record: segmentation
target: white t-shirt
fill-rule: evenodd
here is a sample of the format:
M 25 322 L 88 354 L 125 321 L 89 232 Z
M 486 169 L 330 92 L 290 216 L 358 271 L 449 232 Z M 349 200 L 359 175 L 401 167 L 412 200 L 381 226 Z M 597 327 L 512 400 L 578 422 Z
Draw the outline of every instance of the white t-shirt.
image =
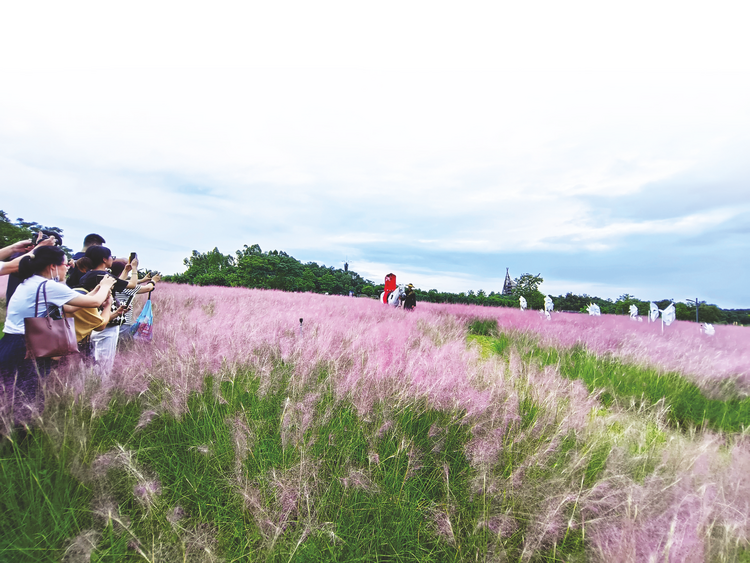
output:
M 46 289 L 47 302 L 61 307 L 75 297 L 80 297 L 80 294 L 71 289 L 63 283 L 49 280 L 37 274 L 23 281 L 18 287 L 7 305 L 7 315 L 4 330 L 5 334 L 25 334 L 24 318 L 34 317 L 37 287 L 47 280 Z M 41 290 L 39 300 L 39 317 L 43 316 L 46 312 L 44 301 L 44 289 Z

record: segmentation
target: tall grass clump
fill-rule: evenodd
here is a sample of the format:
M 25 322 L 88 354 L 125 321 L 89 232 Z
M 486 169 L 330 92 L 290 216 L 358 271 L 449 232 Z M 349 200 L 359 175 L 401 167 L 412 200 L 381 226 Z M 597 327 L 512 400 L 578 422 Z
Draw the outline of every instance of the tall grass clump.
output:
M 56 371 L 44 384 L 45 399 L 24 433 L 15 430 L 6 404 L 2 411 L 4 440 L 0 446 L 0 524 L 4 529 L 0 557 L 16 561 L 650 561 L 732 561 L 744 557 L 748 544 L 750 478 L 745 476 L 750 447 L 744 432 L 674 427 L 666 401 L 606 401 L 606 385 L 593 384 L 562 362 L 540 361 L 527 348 L 553 342 L 530 321 L 509 334 L 507 320 L 482 310 L 422 304 L 412 313 L 385 307 L 371 300 L 235 288 L 195 287 L 161 284 L 154 298 L 155 336 L 151 345 L 136 344 L 119 354 L 113 375 L 105 381 L 73 363 Z M 472 332 L 495 343 L 500 354 L 488 354 L 466 338 Z M 554 344 L 565 350 L 572 340 Z

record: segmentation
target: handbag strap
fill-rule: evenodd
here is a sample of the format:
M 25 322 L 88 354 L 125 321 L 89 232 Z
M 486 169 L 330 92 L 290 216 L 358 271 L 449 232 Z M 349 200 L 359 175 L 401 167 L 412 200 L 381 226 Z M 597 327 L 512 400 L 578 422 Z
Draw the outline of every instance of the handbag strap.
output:
M 34 316 L 38 318 L 38 314 L 39 296 L 41 290 L 44 298 L 45 312 L 49 312 L 49 307 L 46 292 L 46 283 L 50 280 L 46 280 L 38 286 L 36 295 L 35 312 Z M 59 308 L 61 314 L 61 318 L 64 322 L 67 328 L 69 326 L 68 320 L 65 314 L 64 305 Z M 49 315 L 47 315 L 48 321 L 49 319 Z
M 36 296 L 35 308 L 35 312 L 34 316 L 36 317 L 40 316 L 38 314 L 39 296 L 41 291 L 43 290 L 44 301 L 45 305 L 45 311 L 47 311 L 49 307 L 48 306 L 46 291 L 46 284 L 48 280 L 46 280 L 40 284 L 37 289 Z

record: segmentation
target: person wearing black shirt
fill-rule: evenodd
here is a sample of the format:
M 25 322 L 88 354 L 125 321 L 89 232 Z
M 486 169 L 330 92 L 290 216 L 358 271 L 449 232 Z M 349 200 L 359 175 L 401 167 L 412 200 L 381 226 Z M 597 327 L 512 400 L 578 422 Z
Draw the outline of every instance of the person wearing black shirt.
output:
M 403 308 L 407 310 L 413 310 L 416 306 L 416 295 L 413 284 L 409 284 L 407 287 L 406 293 L 403 305 Z
M 100 235 L 93 233 L 88 235 L 84 238 L 82 251 L 78 252 L 73 255 L 73 260 L 77 260 L 85 256 L 87 250 L 92 246 L 102 246 L 107 242 Z
M 100 375 L 105 379 L 109 374 L 113 366 L 118 340 L 119 330 L 117 325 L 112 325 L 99 332 L 92 333 L 91 338 L 94 348 L 94 358 Z M 109 248 L 102 246 L 90 246 L 86 252 L 86 257 L 90 259 L 94 268 L 82 276 L 78 284 L 89 292 L 98 285 L 102 278 L 109 276 L 114 277 L 108 270 L 112 265 L 114 258 Z M 136 287 L 137 279 L 137 259 L 134 259 L 123 271 L 120 278 L 117 278 L 112 288 L 113 298 L 115 293 Z M 112 319 L 123 312 L 120 304 L 113 299 L 113 314 Z M 124 279 L 130 271 L 135 268 L 136 275 L 131 276 L 129 282 Z
M 76 253 L 72 256 L 73 264 L 69 267 L 68 276 L 66 283 L 69 287 L 74 288 L 81 287 L 80 282 L 81 277 L 86 273 L 87 269 L 82 268 L 78 261 L 86 256 L 86 253 L 89 248 L 93 246 L 101 246 L 105 244 L 105 240 L 98 234 L 93 233 L 86 236 L 83 242 L 83 247 L 82 251 Z

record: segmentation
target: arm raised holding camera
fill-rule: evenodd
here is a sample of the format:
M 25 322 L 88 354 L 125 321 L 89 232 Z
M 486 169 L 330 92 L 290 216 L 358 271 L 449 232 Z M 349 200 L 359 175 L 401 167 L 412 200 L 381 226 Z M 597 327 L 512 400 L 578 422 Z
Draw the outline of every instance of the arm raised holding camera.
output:
M 119 279 L 124 280 L 128 278 L 128 284 L 126 289 L 133 289 L 137 286 L 138 282 L 138 273 L 137 269 L 138 265 L 138 259 L 135 253 L 131 253 L 132 259 L 125 266 L 121 274 Z M 130 275 L 129 280 L 128 275 Z
M 89 293 L 85 295 L 81 295 L 68 301 L 66 305 L 70 305 L 76 307 L 99 307 L 106 301 L 108 297 L 111 298 L 111 289 L 117 279 L 112 276 L 104 276 L 97 286 Z
M 127 306 L 121 305 L 113 312 L 111 306 L 114 298 L 109 291 L 107 297 L 101 307 L 102 308 L 101 315 L 103 323 L 93 330 L 100 331 L 107 327 L 108 323 L 118 317 L 124 314 L 127 309 Z
M 143 278 L 138 282 L 141 286 L 138 290 L 137 294 L 142 294 L 149 293 L 154 290 L 157 282 L 161 280 L 161 275 L 157 274 L 152 277 L 150 272 L 148 275 Z
M 43 234 L 40 232 L 36 244 L 30 239 L 19 241 L 0 250 L 0 261 L 4 262 L 0 270 L 0 275 L 9 275 L 18 271 L 19 264 L 22 258 L 32 252 L 36 245 L 41 246 L 52 246 L 56 243 L 54 238 L 49 238 L 43 239 Z M 18 253 L 22 254 L 7 262 L 4 261 Z

